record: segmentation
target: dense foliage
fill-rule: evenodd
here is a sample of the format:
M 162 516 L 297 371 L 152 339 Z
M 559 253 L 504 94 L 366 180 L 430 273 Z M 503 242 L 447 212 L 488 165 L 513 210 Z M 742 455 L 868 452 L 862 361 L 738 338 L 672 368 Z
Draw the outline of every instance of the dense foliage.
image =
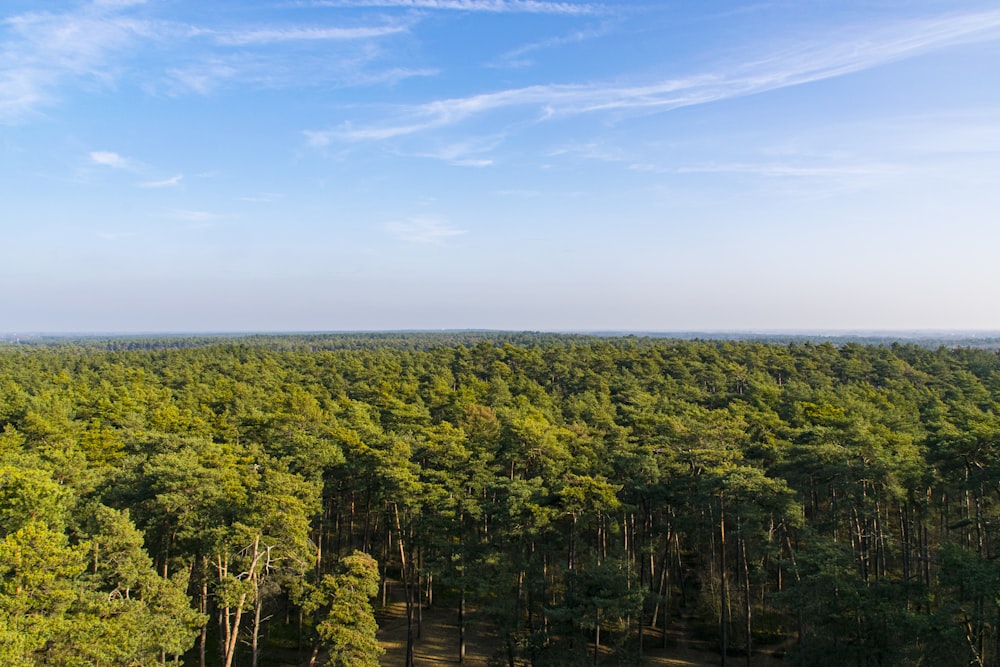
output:
M 382 345 L 357 337 L 337 346 L 323 340 L 199 340 L 197 345 L 115 344 L 10 345 L 0 350 L 0 663 L 7 665 L 142 665 L 183 658 L 186 664 L 256 665 L 311 658 L 337 665 L 378 664 L 370 598 L 387 595 L 392 581 L 405 594 L 413 639 L 423 606 L 448 604 L 460 614 L 459 635 L 473 615 L 494 629 L 499 664 L 585 664 L 601 645 L 604 663 L 639 664 L 643 629 L 670 627 L 682 611 L 707 639 L 744 656 L 763 644 L 789 641 L 791 665 L 1000 665 L 1000 357 L 988 350 L 821 344 L 553 337 L 504 339 L 448 335 L 447 339 Z

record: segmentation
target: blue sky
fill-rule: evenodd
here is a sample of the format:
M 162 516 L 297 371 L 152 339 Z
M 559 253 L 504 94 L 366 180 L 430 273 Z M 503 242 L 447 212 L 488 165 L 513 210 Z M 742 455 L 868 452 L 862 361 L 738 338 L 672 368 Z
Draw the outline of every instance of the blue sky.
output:
M 0 332 L 274 331 L 469 328 L 553 330 L 999 330 L 1000 172 L 1000 11 L 994 2 L 796 0 L 768 2 L 594 2 L 525 0 L 51 1 L 6 0 L 0 10 L 0 282 Z

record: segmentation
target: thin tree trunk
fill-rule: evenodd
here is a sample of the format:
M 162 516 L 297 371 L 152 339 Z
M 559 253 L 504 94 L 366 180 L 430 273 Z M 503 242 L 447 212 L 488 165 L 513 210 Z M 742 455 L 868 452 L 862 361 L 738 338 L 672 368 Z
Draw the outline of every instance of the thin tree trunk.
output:
M 725 517 L 724 506 L 724 494 L 720 493 L 720 601 L 721 605 L 720 616 L 720 637 L 721 663 L 722 667 L 726 666 L 728 639 L 728 602 L 726 552 Z
M 413 597 L 403 540 L 398 510 L 398 504 L 393 503 L 398 545 L 401 564 L 401 573 L 403 581 L 406 601 L 407 631 L 407 647 L 406 652 L 405 667 L 414 667 L 413 656 L 414 643 L 413 630 Z
M 233 616 L 231 626 L 229 622 L 230 616 L 229 608 L 226 608 L 226 640 L 224 660 L 224 667 L 231 667 L 236 650 L 243 610 L 248 595 L 244 592 L 240 597 Z M 252 579 L 256 577 L 258 565 L 263 555 L 259 547 L 260 537 L 258 534 L 253 541 L 253 556 L 248 570 L 245 574 Z
M 199 667 L 205 667 L 206 665 L 208 610 L 208 573 L 207 556 L 202 556 L 202 581 L 199 605 L 199 611 L 206 616 L 202 625 L 199 640 Z
M 231 608 L 228 606 L 218 608 L 219 640 L 219 652 L 220 658 L 224 661 L 227 653 L 229 642 L 229 636 L 231 629 L 230 622 Z M 221 555 L 217 555 L 217 566 L 218 578 L 221 583 L 228 574 L 228 558 L 224 562 Z
M 315 566 L 315 570 L 318 580 L 322 570 L 322 560 L 324 537 L 325 532 L 324 529 L 324 522 L 322 514 L 317 529 L 317 537 L 316 542 L 317 546 Z
M 242 608 L 245 603 L 247 594 L 241 595 L 235 612 L 235 616 L 232 625 L 232 631 L 227 633 L 228 638 L 225 650 L 226 651 L 224 663 L 225 667 L 231 667 L 236 649 L 240 623 L 242 615 Z
M 417 597 L 416 602 L 417 627 L 416 638 L 420 639 L 422 635 L 422 622 L 423 598 L 422 574 L 417 564 L 416 585 L 416 593 Z
M 797 584 L 801 581 L 795 557 L 795 553 L 790 540 L 786 527 L 782 524 L 782 532 L 789 554 L 790 560 L 792 564 L 793 572 Z M 803 633 L 804 621 L 801 609 L 797 611 L 797 632 L 798 636 L 797 640 L 800 647 L 803 642 Z
M 740 539 L 743 564 L 745 608 L 745 625 L 746 639 L 745 643 L 746 657 L 746 667 L 751 667 L 752 637 L 752 621 L 751 598 L 751 589 L 745 539 Z
M 253 578 L 254 602 L 254 614 L 251 645 L 251 667 L 258 667 L 259 659 L 259 632 L 261 621 L 261 610 L 262 604 L 259 587 L 259 579 L 255 574 Z
M 459 638 L 458 663 L 464 663 L 466 652 L 466 588 L 463 580 L 460 594 L 458 622 L 459 630 Z M 464 580 L 464 571 L 462 576 Z
M 600 648 L 601 642 L 601 635 L 600 631 L 601 627 L 601 619 L 600 610 L 598 607 L 595 611 L 595 642 L 593 663 L 595 667 L 597 667 L 599 663 Z

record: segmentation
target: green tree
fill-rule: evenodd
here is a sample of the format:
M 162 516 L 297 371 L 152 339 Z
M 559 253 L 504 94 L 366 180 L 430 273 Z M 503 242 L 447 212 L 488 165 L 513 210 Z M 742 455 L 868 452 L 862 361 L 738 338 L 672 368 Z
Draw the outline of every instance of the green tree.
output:
M 370 600 L 378 594 L 379 584 L 378 564 L 370 555 L 355 550 L 351 555 L 341 559 L 335 574 L 325 575 L 316 587 L 310 592 L 304 605 L 305 613 L 316 614 L 319 620 L 316 630 L 320 643 L 330 652 L 327 664 L 333 667 L 378 667 L 380 655 L 384 652 L 376 638 L 377 625 Z
M 0 541 L 0 656 L 2 664 L 17 665 L 32 665 L 44 661 L 46 653 L 57 652 L 73 624 L 71 610 L 81 594 L 76 580 L 84 570 L 83 550 L 69 545 L 65 535 L 50 528 L 40 521 L 30 520 Z

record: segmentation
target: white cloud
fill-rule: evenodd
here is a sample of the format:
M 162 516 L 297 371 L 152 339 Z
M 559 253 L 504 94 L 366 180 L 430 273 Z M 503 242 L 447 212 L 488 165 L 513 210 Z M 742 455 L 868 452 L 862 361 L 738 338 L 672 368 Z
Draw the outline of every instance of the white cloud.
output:
M 92 162 L 99 165 L 119 169 L 128 169 L 133 167 L 132 163 L 129 159 L 124 157 L 117 153 L 109 151 L 92 151 L 89 155 Z
M 494 161 L 484 155 L 497 147 L 502 142 L 503 136 L 496 136 L 471 139 L 466 141 L 451 143 L 430 151 L 408 154 L 414 157 L 442 160 L 456 166 L 475 167 L 485 167 L 493 165 Z
M 410 31 L 409 21 L 394 21 L 370 26 L 339 27 L 291 26 L 265 26 L 248 30 L 226 31 L 198 30 L 197 37 L 208 36 L 212 44 L 192 50 L 191 54 L 179 55 L 164 71 L 163 80 L 151 80 L 143 86 L 152 92 L 163 89 L 170 95 L 193 93 L 208 95 L 225 86 L 251 86 L 259 88 L 292 88 L 300 86 L 332 85 L 337 87 L 391 85 L 412 77 L 438 74 L 437 69 L 400 67 L 372 67 L 372 63 L 384 54 L 378 43 L 381 38 Z M 287 47 L 292 41 L 305 44 L 305 49 L 269 48 L 275 45 Z
M 263 193 L 259 195 L 240 197 L 239 200 L 254 203 L 269 203 L 280 200 L 284 195 L 277 193 Z
M 494 165 L 493 159 L 459 159 L 452 161 L 452 165 L 461 166 L 476 167 L 480 168 Z
M 306 137 L 307 145 L 312 148 L 324 148 L 328 146 L 338 133 L 331 131 L 320 131 L 306 130 L 302 132 Z
M 392 82 L 427 71 L 397 68 L 381 73 L 366 73 L 360 68 L 378 52 L 368 42 L 410 30 L 410 19 L 383 20 L 373 25 L 337 26 L 294 25 L 290 26 L 269 25 L 231 30 L 146 19 L 135 10 L 139 0 L 105 0 L 86 4 L 62 13 L 39 11 L 0 18 L 0 122 L 13 123 L 37 113 L 38 109 L 58 102 L 64 89 L 97 85 L 110 88 L 130 74 L 140 74 L 139 86 L 148 91 L 210 93 L 230 79 L 270 86 L 289 86 L 302 81 L 305 72 L 315 84 L 317 71 L 326 78 L 358 84 Z M 331 69 L 328 56 L 323 63 L 295 58 L 265 56 L 257 51 L 273 43 L 330 41 L 360 44 L 354 49 L 362 53 L 340 53 Z M 161 69 L 131 70 L 136 55 L 151 52 L 163 46 L 167 60 Z
M 305 27 L 267 28 L 219 34 L 217 38 L 220 43 L 228 45 L 242 45 L 275 43 L 293 41 L 348 40 L 368 39 L 405 32 L 408 27 L 392 24 L 378 26 L 364 27 L 329 27 L 325 28 Z
M 146 4 L 147 0 L 93 0 L 93 4 L 96 6 L 119 7 L 125 7 Z
M 169 212 L 170 217 L 180 220 L 195 223 L 207 223 L 217 221 L 223 217 L 219 214 L 203 211 L 180 209 L 175 209 Z
M 973 14 L 954 15 L 934 20 L 915 21 L 871 30 L 850 40 L 839 34 L 828 35 L 826 41 L 786 49 L 768 56 L 703 73 L 632 86 L 600 84 L 536 85 L 454 98 L 448 98 L 397 109 L 395 114 L 380 123 L 358 125 L 348 122 L 334 129 L 307 132 L 311 145 L 326 145 L 333 140 L 361 141 L 389 139 L 458 124 L 473 117 L 496 111 L 527 107 L 539 121 L 576 114 L 618 111 L 663 111 L 760 93 L 835 77 L 872 68 L 937 49 L 1000 38 L 1000 10 Z
M 556 147 L 546 155 L 550 157 L 570 155 L 586 159 L 607 162 L 622 162 L 629 159 L 629 155 L 619 146 L 602 142 L 585 142 L 581 143 L 566 144 Z
M 677 169 L 677 173 L 738 173 L 774 177 L 825 177 L 848 176 L 872 176 L 898 174 L 903 170 L 896 166 L 879 164 L 832 166 L 806 166 L 775 163 L 730 163 L 683 167 Z M 634 169 L 641 171 L 650 171 L 650 165 L 633 165 Z
M 68 80 L 82 80 L 106 84 L 114 80 L 116 73 L 112 56 L 134 44 L 142 37 L 150 37 L 156 32 L 148 22 L 127 17 L 115 10 L 132 3 L 115 2 L 86 6 L 75 12 L 60 14 L 33 12 L 13 16 L 0 21 L 0 91 L 0 121 L 13 122 L 35 110 L 39 105 L 53 102 L 56 96 L 54 91 Z
M 238 75 L 240 70 L 231 64 L 217 59 L 210 59 L 185 67 L 167 69 L 166 74 L 173 92 L 185 92 L 190 91 L 200 94 L 205 95 L 213 91 L 223 82 L 234 78 Z
M 630 170 L 642 173 L 664 173 L 669 171 L 655 164 L 645 163 L 634 163 L 629 165 Z
M 420 244 L 439 244 L 450 238 L 464 234 L 465 230 L 458 229 L 439 219 L 430 217 L 415 217 L 407 220 L 387 223 L 385 228 L 391 235 L 400 240 Z
M 441 70 L 429 68 L 414 69 L 410 68 L 390 68 L 390 69 L 368 73 L 363 72 L 359 72 L 345 81 L 346 84 L 354 86 L 384 84 L 393 85 L 405 79 L 417 77 L 426 77 L 435 76 L 439 74 Z
M 147 188 L 162 188 L 175 187 L 179 185 L 183 177 L 182 173 L 162 180 L 144 182 L 139 184 L 140 187 Z
M 111 241 L 116 240 L 127 238 L 131 238 L 137 236 L 134 232 L 98 232 L 97 235 L 100 238 Z
M 507 189 L 498 191 L 494 194 L 505 197 L 530 198 L 534 198 L 542 196 L 543 192 L 539 190 L 521 189 Z
M 581 42 L 601 37 L 608 34 L 609 29 L 605 27 L 600 29 L 576 31 L 567 35 L 555 37 L 530 43 L 509 51 L 501 55 L 492 66 L 497 67 L 515 68 L 531 66 L 532 61 L 524 56 L 538 51 Z
M 536 0 L 318 0 L 307 4 L 314 6 L 341 8 L 396 8 L 430 10 L 445 10 L 471 12 L 556 14 L 573 15 L 602 13 L 608 11 L 603 5 L 586 3 L 540 1 Z
M 24 115 L 44 100 L 45 96 L 37 78 L 33 72 L 25 70 L 0 71 L 0 121 L 7 120 L 12 120 Z

